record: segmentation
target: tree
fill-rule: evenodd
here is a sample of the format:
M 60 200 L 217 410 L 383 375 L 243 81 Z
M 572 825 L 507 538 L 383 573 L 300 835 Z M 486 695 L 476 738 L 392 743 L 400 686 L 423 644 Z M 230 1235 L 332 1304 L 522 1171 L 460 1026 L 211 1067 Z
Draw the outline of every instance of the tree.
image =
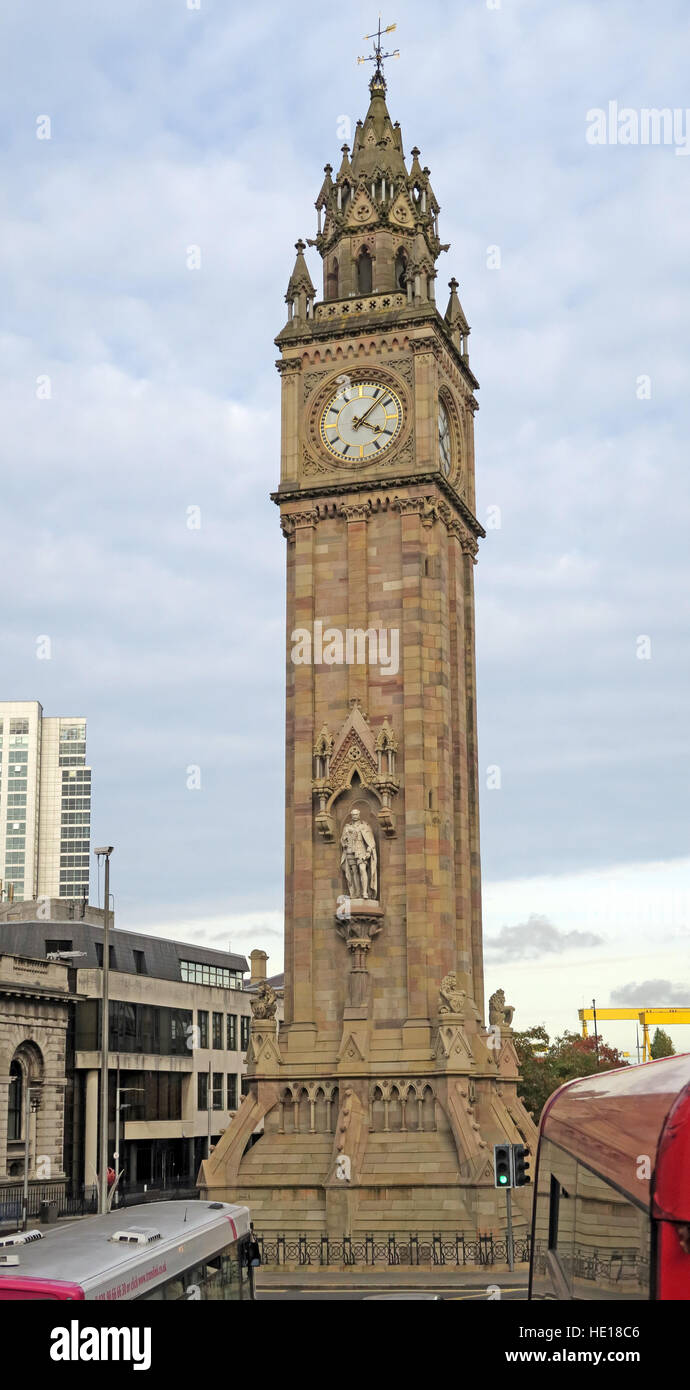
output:
M 520 1063 L 521 1079 L 518 1085 L 518 1094 L 537 1123 L 548 1097 L 565 1082 L 580 1077 L 629 1065 L 618 1050 L 598 1041 L 598 1065 L 596 1039 L 592 1036 L 583 1038 L 579 1034 L 567 1031 L 552 1042 L 543 1025 L 514 1035 L 513 1039 Z
M 675 1048 L 669 1035 L 663 1028 L 656 1027 L 651 1044 L 650 1051 L 651 1058 L 655 1060 L 661 1058 L 675 1055 Z

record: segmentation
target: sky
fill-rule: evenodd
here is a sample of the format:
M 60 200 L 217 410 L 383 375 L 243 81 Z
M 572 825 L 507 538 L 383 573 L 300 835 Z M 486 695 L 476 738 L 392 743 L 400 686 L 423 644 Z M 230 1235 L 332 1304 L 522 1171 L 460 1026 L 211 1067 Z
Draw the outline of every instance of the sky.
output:
M 279 470 L 279 388 L 273 339 L 285 322 L 284 295 L 298 237 L 314 236 L 323 164 L 338 164 L 343 126 L 366 114 L 368 71 L 354 62 L 378 16 L 367 5 L 244 5 L 211 0 L 122 0 L 115 6 L 28 0 L 2 11 L 0 339 L 4 596 L 0 614 L 2 699 L 39 699 L 46 714 L 86 715 L 94 787 L 94 843 L 111 843 L 118 924 L 245 950 L 263 946 L 275 971 L 282 962 L 284 545 L 271 501 Z M 690 13 L 684 0 L 456 0 L 396 3 L 398 59 L 387 64 L 389 112 L 401 123 L 406 154 L 417 143 L 441 205 L 440 234 L 452 247 L 439 266 L 439 302 L 453 273 L 471 326 L 471 365 L 481 384 L 476 431 L 478 514 L 487 531 L 476 570 L 481 814 L 487 980 L 516 1006 L 516 1026 L 576 1027 L 582 1005 L 690 1003 L 688 781 L 688 259 L 690 114 L 686 110 Z M 675 144 L 612 141 L 611 101 L 634 115 L 649 107 L 677 111 Z M 606 1029 L 619 1047 L 634 1045 L 634 1024 Z M 606 114 L 608 143 L 591 143 L 597 110 Z M 312 278 L 319 283 L 318 253 L 309 252 Z M 690 1030 L 677 1029 L 676 1044 L 690 1047 Z

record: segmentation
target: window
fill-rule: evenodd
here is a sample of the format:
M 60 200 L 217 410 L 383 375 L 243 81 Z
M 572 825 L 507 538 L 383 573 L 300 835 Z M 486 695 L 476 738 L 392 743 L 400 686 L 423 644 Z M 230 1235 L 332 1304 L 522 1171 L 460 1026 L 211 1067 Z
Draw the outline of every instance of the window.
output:
M 208 1074 L 205 1072 L 199 1072 L 197 1078 L 198 1091 L 197 1104 L 199 1110 L 208 1110 Z
M 212 1048 L 220 1050 L 223 1048 L 223 1017 L 222 1013 L 214 1012 L 212 1018 Z
M 98 968 L 103 968 L 103 943 L 99 942 L 95 942 L 95 946 Z M 109 969 L 115 969 L 115 953 L 113 945 L 109 945 Z
M 535 1241 L 533 1261 L 533 1297 L 542 1298 L 605 1300 L 615 1299 L 636 1300 L 649 1298 L 650 1246 L 650 1221 L 647 1211 L 589 1169 L 577 1157 L 543 1138 L 540 1147 L 538 1188 L 535 1197 Z
M 334 258 L 330 268 L 327 272 L 326 281 L 326 298 L 330 300 L 337 299 L 338 295 L 339 279 L 339 268 L 337 258 Z
M 147 1053 L 160 1056 L 189 1056 L 189 1045 L 193 1016 L 191 1011 L 111 999 L 109 1010 L 109 1040 L 111 1050 L 128 1053 Z M 82 1001 L 76 1005 L 76 1046 L 78 1050 L 98 1051 L 100 1043 L 100 1000 Z
M 133 957 L 135 970 L 136 974 L 141 975 L 147 974 L 145 954 L 144 950 L 138 949 L 133 949 Z
M 209 1045 L 209 1020 L 208 1011 L 197 1010 L 197 1021 L 199 1037 L 199 1047 L 206 1049 Z
M 182 1094 L 182 1077 L 178 1074 L 167 1072 L 146 1072 L 122 1071 L 121 1076 L 121 1122 L 133 1121 L 180 1120 L 182 1116 L 181 1100 Z
M 60 939 L 51 940 L 47 939 L 45 944 L 46 954 L 71 951 L 73 948 L 71 939 Z
M 228 1074 L 227 1079 L 227 1109 L 234 1112 L 238 1108 L 237 1103 L 238 1097 L 237 1074 Z
M 227 1050 L 232 1051 L 237 1050 L 237 1015 L 233 1014 L 227 1014 Z
M 19 734 L 28 734 L 29 730 L 29 723 L 28 719 L 10 719 L 10 734 L 18 735 Z
M 223 1073 L 213 1073 L 213 1100 L 212 1105 L 214 1110 L 221 1110 L 224 1108 L 223 1097 Z
M 244 1074 L 241 1079 L 241 1093 L 243 1097 L 249 1094 L 249 1078 Z
M 79 724 L 61 724 L 59 737 L 60 742 L 67 741 L 83 741 L 86 736 L 86 725 L 83 723 Z
M 364 295 L 372 294 L 372 276 L 373 266 L 372 259 L 367 250 L 363 250 L 360 255 L 357 263 L 358 293 Z
M 246 1015 L 242 1015 L 240 1021 L 241 1035 L 241 1048 L 244 1052 L 248 1047 L 249 1043 L 250 1021 L 250 1017 Z
M 21 1139 L 23 1098 L 23 1074 L 21 1066 L 17 1061 L 12 1061 L 10 1068 L 10 1079 L 8 1103 L 8 1141 L 17 1141 Z
M 180 960 L 181 979 L 186 982 L 207 985 L 224 988 L 242 988 L 242 974 L 237 970 L 205 963 L 186 960 Z

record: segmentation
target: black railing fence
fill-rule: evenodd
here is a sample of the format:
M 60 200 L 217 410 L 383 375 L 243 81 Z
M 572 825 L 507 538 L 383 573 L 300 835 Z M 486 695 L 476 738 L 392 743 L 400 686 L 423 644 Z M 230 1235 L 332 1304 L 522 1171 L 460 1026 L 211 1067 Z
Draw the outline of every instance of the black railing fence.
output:
M 43 1202 L 56 1203 L 58 1216 L 84 1216 L 98 1212 L 98 1192 L 95 1186 L 70 1188 L 67 1182 L 42 1182 L 30 1181 L 28 1191 L 28 1218 L 39 1218 Z M 119 1189 L 115 1195 L 114 1206 L 122 1207 L 169 1198 L 183 1198 L 187 1200 L 198 1200 L 198 1194 L 193 1177 L 170 1180 L 166 1183 L 140 1184 Z M 21 1182 L 0 1186 L 0 1223 L 5 1224 L 20 1221 L 23 1205 L 23 1187 Z
M 282 1233 L 257 1236 L 263 1265 L 327 1266 L 332 1265 L 444 1265 L 451 1266 L 504 1264 L 508 1262 L 507 1236 L 450 1234 L 419 1235 L 415 1234 L 367 1234 L 337 1237 Z M 530 1246 L 529 1234 L 513 1238 L 515 1263 L 529 1262 Z

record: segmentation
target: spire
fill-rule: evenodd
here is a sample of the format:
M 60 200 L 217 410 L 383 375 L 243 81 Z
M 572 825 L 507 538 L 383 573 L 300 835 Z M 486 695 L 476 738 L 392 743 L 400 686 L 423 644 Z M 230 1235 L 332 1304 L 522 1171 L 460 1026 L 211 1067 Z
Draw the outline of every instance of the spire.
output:
M 332 166 L 328 162 L 324 167 L 324 172 L 325 176 L 319 193 L 315 205 L 318 210 L 327 205 L 330 193 L 333 186 L 332 176 Z
M 377 175 L 385 175 L 394 179 L 407 177 L 399 127 L 393 126 L 385 101 L 386 85 L 383 73 L 377 69 L 369 84 L 371 98 L 366 117 L 356 130 L 351 171 L 355 177 Z
M 457 294 L 458 282 L 454 277 L 449 281 L 450 295 L 445 315 L 445 321 L 448 327 L 452 341 L 458 350 L 465 356 L 467 349 L 467 336 L 470 331 L 464 312 Z
M 314 298 L 316 292 L 309 273 L 303 253 L 306 248 L 306 243 L 300 239 L 295 245 L 297 254 L 292 274 L 289 281 L 286 297 L 291 302 L 300 291 L 304 291 L 308 297 Z
M 288 326 L 296 321 L 304 321 L 313 317 L 313 308 L 316 291 L 311 279 L 304 257 L 305 242 L 300 239 L 295 245 L 297 254 L 292 274 L 289 281 L 285 298 L 288 305 Z
M 413 185 L 416 182 L 420 184 L 424 183 L 425 179 L 423 171 L 419 161 L 420 150 L 416 145 L 411 149 L 412 161 L 409 176 L 410 181 Z
M 340 168 L 337 175 L 337 182 L 341 183 L 345 178 L 352 179 L 352 169 L 349 158 L 349 145 L 345 142 L 341 148 L 343 157 Z

